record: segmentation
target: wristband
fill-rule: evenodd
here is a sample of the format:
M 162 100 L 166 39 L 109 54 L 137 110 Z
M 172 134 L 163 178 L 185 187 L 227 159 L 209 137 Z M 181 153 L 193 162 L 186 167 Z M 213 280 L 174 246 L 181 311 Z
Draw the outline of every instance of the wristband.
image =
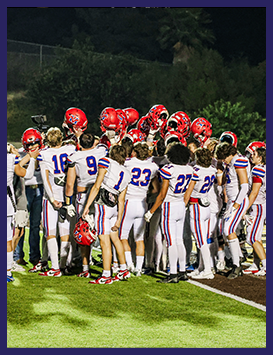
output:
M 69 196 L 65 195 L 65 204 L 68 205 L 72 204 L 73 195 L 71 196 Z

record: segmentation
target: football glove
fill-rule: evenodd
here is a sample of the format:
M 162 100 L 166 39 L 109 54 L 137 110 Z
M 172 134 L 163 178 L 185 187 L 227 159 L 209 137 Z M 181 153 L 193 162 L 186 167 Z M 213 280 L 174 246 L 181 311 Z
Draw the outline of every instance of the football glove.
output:
M 66 208 L 68 216 L 71 217 L 75 216 L 76 215 L 76 211 L 74 205 L 70 204 L 70 205 L 63 206 Z
M 145 221 L 149 223 L 153 215 L 154 214 L 149 211 L 151 210 L 148 210 L 144 215 L 144 217 Z
M 87 214 L 83 219 L 88 222 L 90 230 L 93 230 L 95 228 L 94 217 L 95 216 L 91 215 Z
M 225 220 L 226 221 L 227 221 L 235 215 L 237 211 L 237 209 L 233 207 L 233 205 L 224 213 L 223 217 Z
M 246 214 L 243 218 L 245 221 L 247 225 L 251 225 L 253 223 L 254 217 L 250 215 L 248 215 Z

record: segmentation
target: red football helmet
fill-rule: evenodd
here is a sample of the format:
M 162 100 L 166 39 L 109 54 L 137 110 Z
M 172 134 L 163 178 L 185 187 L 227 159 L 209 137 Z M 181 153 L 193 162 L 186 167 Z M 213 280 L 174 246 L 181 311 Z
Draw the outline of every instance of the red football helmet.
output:
M 191 121 L 189 117 L 185 112 L 181 111 L 177 111 L 171 115 L 167 122 L 167 130 L 173 130 L 177 131 L 182 134 L 184 138 L 188 138 L 190 134 L 191 128 Z
M 220 143 L 225 142 L 229 143 L 236 147 L 237 147 L 237 138 L 236 134 L 232 133 L 234 132 L 228 131 L 226 131 L 222 133 L 219 139 L 219 141 Z
M 107 108 L 103 109 L 101 113 L 99 118 L 100 122 L 100 127 L 102 131 L 103 132 L 105 132 L 107 130 L 116 130 L 119 124 L 119 120 L 115 109 L 111 107 L 105 107 Z
M 134 144 L 140 142 L 145 142 L 146 140 L 146 135 L 144 133 L 137 129 L 130 129 L 132 130 L 128 131 L 126 135 L 124 136 L 130 138 L 133 143 Z
M 85 131 L 87 127 L 88 121 L 85 114 L 81 109 L 73 107 L 67 109 L 64 116 L 64 121 L 62 126 L 65 130 L 67 136 L 69 131 L 71 133 L 69 134 L 74 134 L 73 126 L 74 127 L 80 129 L 83 131 Z
M 151 129 L 154 130 L 155 130 L 162 126 L 167 120 L 169 116 L 169 114 L 166 108 L 162 105 L 154 105 L 149 111 L 147 114 L 148 118 L 148 122 Z
M 137 129 L 141 131 L 141 132 L 147 136 L 148 136 L 150 129 L 150 127 L 148 121 L 148 116 L 142 116 L 139 120 L 137 124 Z
M 35 144 L 39 144 L 39 149 L 41 149 L 44 147 L 43 143 L 43 139 L 41 133 L 37 130 L 33 128 L 28 128 L 30 129 L 25 130 L 22 136 L 22 140 L 21 138 L 22 144 L 26 152 L 28 152 L 31 150 L 31 146 L 32 146 Z
M 105 145 L 109 150 L 111 146 L 111 143 L 107 136 L 105 135 L 107 134 L 103 134 L 100 139 L 99 144 L 102 144 Z
M 172 130 L 168 130 L 164 137 L 165 145 L 166 146 L 170 143 L 175 142 L 179 142 L 183 144 L 185 146 L 187 146 L 187 144 L 186 140 L 180 132 Z
M 129 126 L 133 125 L 137 122 L 139 118 L 139 114 L 138 111 L 133 108 L 126 108 L 122 110 L 125 112 L 125 113 L 127 117 L 127 125 Z
M 211 137 L 212 131 L 212 127 L 211 123 L 204 118 L 203 117 L 199 117 L 194 120 L 191 125 L 191 131 L 195 139 L 196 138 L 201 144 L 202 147 L 203 145 L 207 139 Z
M 125 136 L 128 124 L 127 123 L 127 116 L 124 110 L 120 109 L 116 109 L 117 119 L 118 117 L 119 122 L 117 127 L 115 131 L 116 133 L 117 139 L 117 143 L 119 143 L 122 139 Z
M 97 239 L 97 233 L 95 229 L 91 230 L 90 229 L 88 222 L 80 218 L 78 222 L 76 223 L 74 231 L 74 239 L 77 244 L 89 246 Z
M 253 141 L 255 142 L 251 142 L 246 148 L 245 150 L 245 154 L 249 159 L 250 157 L 254 152 L 257 148 L 266 148 L 266 144 L 264 142 L 258 141 Z

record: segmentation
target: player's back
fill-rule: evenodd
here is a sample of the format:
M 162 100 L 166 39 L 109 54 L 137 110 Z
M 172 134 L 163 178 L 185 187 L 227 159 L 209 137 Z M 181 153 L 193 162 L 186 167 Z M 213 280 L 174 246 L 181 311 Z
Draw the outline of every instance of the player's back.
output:
M 207 197 L 216 177 L 216 172 L 217 172 L 216 168 L 212 166 L 208 167 L 203 167 L 195 164 L 194 169 L 194 173 L 192 179 L 192 180 L 196 182 L 194 188 L 192 192 L 191 197 L 196 198 L 202 198 Z
M 131 180 L 127 190 L 126 199 L 135 199 L 142 200 L 146 199 L 148 189 L 151 181 L 156 175 L 158 171 L 158 165 L 150 159 L 141 160 L 135 157 L 127 159 L 125 163 L 125 167 L 131 172 Z

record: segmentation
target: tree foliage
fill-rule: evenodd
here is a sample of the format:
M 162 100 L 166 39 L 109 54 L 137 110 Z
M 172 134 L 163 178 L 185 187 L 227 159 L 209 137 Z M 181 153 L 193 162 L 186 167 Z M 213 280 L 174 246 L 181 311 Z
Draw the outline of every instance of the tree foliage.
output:
M 266 120 L 257 112 L 247 112 L 245 106 L 240 102 L 233 104 L 229 101 L 225 101 L 221 99 L 213 104 L 210 104 L 206 107 L 194 113 L 196 117 L 205 117 L 212 125 L 212 136 L 219 138 L 224 131 L 231 131 L 237 135 L 238 139 L 238 148 L 243 154 L 246 147 L 251 141 L 266 141 Z

